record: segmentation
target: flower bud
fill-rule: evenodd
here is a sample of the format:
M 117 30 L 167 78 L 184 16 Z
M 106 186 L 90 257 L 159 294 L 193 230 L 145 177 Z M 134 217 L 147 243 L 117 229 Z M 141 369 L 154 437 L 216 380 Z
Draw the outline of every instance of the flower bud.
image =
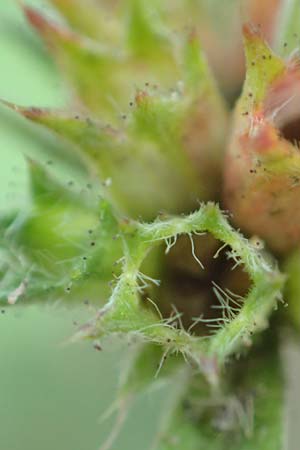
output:
M 247 75 L 242 95 L 236 107 L 232 133 L 224 168 L 225 186 L 224 196 L 226 205 L 233 215 L 233 222 L 250 235 L 258 235 L 276 252 L 287 252 L 300 243 L 300 209 L 299 205 L 300 185 L 300 156 L 299 152 L 300 132 L 300 110 L 299 106 L 300 66 L 297 58 L 291 58 L 286 62 L 275 55 L 263 40 L 257 31 L 247 25 L 244 28 L 245 47 L 247 63 Z

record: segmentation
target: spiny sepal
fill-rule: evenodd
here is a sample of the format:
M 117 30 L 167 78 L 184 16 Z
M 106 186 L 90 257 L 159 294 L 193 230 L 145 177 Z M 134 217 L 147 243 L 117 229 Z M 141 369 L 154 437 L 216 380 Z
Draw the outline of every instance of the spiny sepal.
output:
M 120 157 L 109 168 L 109 172 L 116 172 L 114 184 L 118 202 L 124 204 L 123 211 L 128 211 L 128 205 L 136 204 L 136 216 L 140 215 L 146 219 L 153 219 L 160 210 L 171 212 L 183 212 L 195 208 L 197 200 L 215 200 L 219 194 L 223 156 L 223 145 L 225 137 L 227 121 L 227 111 L 204 56 L 196 33 L 186 33 L 178 45 L 170 39 L 171 33 L 160 34 L 158 7 L 150 7 L 144 0 L 133 0 L 128 11 L 129 22 L 134 22 L 129 28 L 129 36 L 127 42 L 122 42 L 121 51 L 113 51 L 53 23 L 32 8 L 25 7 L 25 12 L 33 25 L 50 45 L 51 49 L 78 96 L 89 111 L 88 116 L 99 116 L 105 125 L 107 118 L 117 132 L 121 148 Z M 133 183 L 137 173 L 143 173 L 143 178 L 148 186 L 147 194 L 155 193 L 151 203 L 156 209 L 145 214 L 142 205 L 146 203 L 145 197 L 132 201 L 132 191 L 138 196 L 140 183 Z M 136 136 L 127 126 L 133 117 L 134 121 L 142 115 L 146 98 L 145 91 L 148 97 L 147 119 L 142 127 L 147 134 Z M 138 68 L 135 61 L 141 39 L 132 36 L 146 19 L 149 28 L 142 27 L 148 44 L 143 46 L 143 54 L 138 57 Z M 172 64 L 162 55 L 162 63 L 156 64 L 161 50 L 164 56 L 165 44 L 156 42 L 158 34 L 170 49 L 177 47 Z M 81 137 L 77 144 L 86 148 L 90 145 Z M 138 89 L 136 93 L 132 88 L 134 84 L 138 86 L 146 85 L 147 89 Z M 125 168 L 116 170 L 115 166 L 120 159 Z M 136 99 L 136 109 L 128 108 L 128 104 L 133 105 L 132 97 Z M 171 96 L 163 93 L 173 85 Z M 152 63 L 152 50 L 154 50 L 156 63 Z M 148 143 L 149 137 L 152 132 L 152 125 L 155 134 Z M 125 185 L 129 192 L 121 194 Z M 159 76 L 155 72 L 155 67 L 159 67 Z M 163 87 L 158 91 L 158 80 Z M 151 174 L 147 173 L 146 167 L 151 168 Z M 51 122 L 48 126 L 58 128 Z M 174 200 L 177 196 L 177 204 L 173 206 Z M 127 163 L 129 158 L 136 161 Z M 34 118 L 29 113 L 27 118 Z M 155 92 L 149 93 L 152 87 Z M 125 173 L 126 180 L 121 176 Z
M 29 162 L 31 181 L 32 207 L 24 217 L 18 214 L 10 224 L 2 231 L 5 238 L 1 244 L 3 275 L 1 299 L 6 300 L 10 298 L 35 300 L 42 297 L 54 298 L 58 295 L 63 297 L 71 293 L 73 298 L 79 298 L 81 287 L 89 288 L 93 297 L 95 292 L 95 286 L 98 285 L 98 299 L 107 293 L 107 284 L 111 279 L 114 273 L 119 274 L 119 269 L 117 263 L 122 255 L 122 247 L 120 237 L 119 220 L 109 202 L 101 198 L 97 200 L 97 207 L 86 199 L 72 193 L 68 187 L 62 185 L 51 177 L 43 167 L 30 160 Z
M 253 333 L 264 329 L 267 325 L 267 321 L 279 298 L 284 279 L 277 269 L 250 243 L 231 227 L 216 205 L 210 204 L 202 205 L 199 211 L 185 217 L 176 217 L 150 224 L 125 223 L 123 228 L 124 250 L 123 270 L 108 302 L 98 313 L 96 317 L 79 330 L 77 337 L 87 337 L 98 338 L 114 333 L 135 333 L 141 340 L 162 346 L 167 354 L 182 353 L 184 357 L 191 360 L 207 377 L 212 384 L 217 383 L 220 370 L 230 355 L 248 346 Z M 226 316 L 231 301 L 230 292 L 220 290 L 220 301 L 223 306 L 225 316 L 214 319 L 219 325 L 219 330 L 208 339 L 194 336 L 187 330 L 175 327 L 178 318 L 163 319 L 156 304 L 150 297 L 144 306 L 140 298 L 146 286 L 150 283 L 158 284 L 159 282 L 141 272 L 141 266 L 146 256 L 152 248 L 174 239 L 181 234 L 187 234 L 192 238 L 193 233 L 202 233 L 208 232 L 232 249 L 227 253 L 238 265 L 243 264 L 252 282 L 252 287 L 238 310 Z
M 162 94 L 150 86 L 146 89 L 137 91 L 134 102 L 122 125 L 117 128 L 102 123 L 98 119 L 85 115 L 38 108 L 26 108 L 5 102 L 5 104 L 28 119 L 47 128 L 72 144 L 82 157 L 82 161 L 90 168 L 90 172 L 99 177 L 104 183 L 109 180 L 108 195 L 121 212 L 148 220 L 154 218 L 160 210 L 175 213 L 193 209 L 199 200 L 214 198 L 219 187 L 215 180 L 220 177 L 222 157 L 220 147 L 225 125 L 225 110 L 220 115 L 218 132 L 214 133 L 212 127 L 199 130 L 196 123 L 204 117 L 199 96 L 197 101 L 188 94 L 187 98 L 179 88 L 171 94 Z M 211 144 L 211 152 L 205 152 Z

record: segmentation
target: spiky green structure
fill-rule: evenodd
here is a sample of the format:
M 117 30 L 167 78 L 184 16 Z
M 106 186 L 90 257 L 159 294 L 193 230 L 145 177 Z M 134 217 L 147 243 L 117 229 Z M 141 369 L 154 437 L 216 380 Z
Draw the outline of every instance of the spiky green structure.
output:
M 300 115 L 298 104 L 300 79 L 299 60 L 295 55 L 287 61 L 276 55 L 253 25 L 245 25 L 246 81 L 232 119 L 230 109 L 217 84 L 228 87 L 227 98 L 233 94 L 243 70 L 239 38 L 236 43 L 219 42 L 217 29 L 209 28 L 211 17 L 219 10 L 212 4 L 182 0 L 175 3 L 140 0 L 128 0 L 111 2 L 52 0 L 53 5 L 66 21 L 57 23 L 30 7 L 23 5 L 25 16 L 44 41 L 72 93 L 72 105 L 62 111 L 20 106 L 4 101 L 5 105 L 65 141 L 87 172 L 84 189 L 74 190 L 70 183 L 64 184 L 38 162 L 28 159 L 32 203 L 30 211 L 19 211 L 1 220 L 1 300 L 12 305 L 44 298 L 68 302 L 89 299 L 97 304 L 97 314 L 75 334 L 74 339 L 89 338 L 98 341 L 115 334 L 133 336 L 138 345 L 119 390 L 120 414 L 139 390 L 147 388 L 156 379 L 166 378 L 176 386 L 153 445 L 158 450 L 211 448 L 221 450 L 230 442 L 233 449 L 283 450 L 283 387 L 278 350 L 277 328 L 266 333 L 272 312 L 277 308 L 286 279 L 268 249 L 285 255 L 300 242 L 300 209 L 297 201 L 300 181 L 298 149 L 300 138 L 293 128 Z M 262 6 L 259 2 L 247 2 L 245 9 L 250 18 L 260 18 L 263 26 L 272 8 L 272 18 L 265 30 L 269 38 L 278 6 L 277 0 L 270 0 Z M 289 276 L 286 292 L 297 312 L 299 260 L 297 251 L 282 266 Z M 230 20 L 222 22 L 223 35 L 237 29 L 237 9 L 232 5 Z M 233 49 L 228 55 L 228 67 L 220 74 L 220 49 Z M 284 22 L 291 25 L 291 11 L 284 9 Z M 290 44 L 291 29 L 281 31 Z

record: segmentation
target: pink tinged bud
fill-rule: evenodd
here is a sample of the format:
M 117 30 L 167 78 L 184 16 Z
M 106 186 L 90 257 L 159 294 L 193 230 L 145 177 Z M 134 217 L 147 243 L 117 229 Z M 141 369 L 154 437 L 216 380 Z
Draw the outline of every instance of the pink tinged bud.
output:
M 247 74 L 242 96 L 236 108 L 232 135 L 225 164 L 225 203 L 233 214 L 233 220 L 246 233 L 259 235 L 276 252 L 287 252 L 300 242 L 300 155 L 299 151 L 300 133 L 300 64 L 295 58 L 285 62 L 273 53 L 257 32 L 247 25 L 244 29 L 244 34 L 247 65 Z

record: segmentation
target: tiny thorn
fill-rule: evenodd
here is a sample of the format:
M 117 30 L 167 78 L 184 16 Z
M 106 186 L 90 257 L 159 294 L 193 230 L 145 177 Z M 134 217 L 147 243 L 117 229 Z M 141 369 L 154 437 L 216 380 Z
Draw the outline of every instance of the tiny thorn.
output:
M 11 102 L 7 101 L 3 99 L 0 99 L 0 103 L 12 110 L 18 113 L 27 118 L 32 119 L 38 118 L 43 115 L 43 111 L 41 108 L 33 107 L 25 107 L 17 105 Z

